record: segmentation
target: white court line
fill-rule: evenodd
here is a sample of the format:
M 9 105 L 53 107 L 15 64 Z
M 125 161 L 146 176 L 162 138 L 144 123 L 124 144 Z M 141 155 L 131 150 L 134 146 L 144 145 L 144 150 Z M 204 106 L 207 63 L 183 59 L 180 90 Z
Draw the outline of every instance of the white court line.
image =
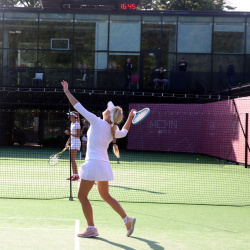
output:
M 80 241 L 79 243 L 79 237 L 77 235 L 79 232 L 80 221 L 79 220 L 75 220 L 75 250 L 79 250 L 80 248 L 79 249 L 79 245 Z
M 76 219 L 66 219 L 52 218 L 39 218 L 25 217 L 0 217 L 0 218 L 7 219 L 30 219 L 34 220 L 32 219 L 41 220 L 60 220 L 58 221 L 62 220 L 71 221 L 76 221 Z
M 75 235 L 74 239 L 75 245 L 75 250 L 79 250 L 80 249 L 79 238 L 77 235 L 79 232 L 80 221 L 77 219 L 67 219 L 49 218 L 40 218 L 22 217 L 0 217 L 0 219 L 18 219 L 37 220 L 50 220 L 67 221 L 74 221 L 75 223 Z M 15 228 L 15 229 L 32 230 L 66 230 L 72 230 L 70 229 L 55 229 L 37 228 Z M 0 227 L 0 229 L 12 229 L 9 227 Z
M 40 230 L 51 231 L 55 230 L 56 231 L 61 231 L 59 230 L 64 231 L 72 231 L 72 229 L 56 229 L 42 228 L 24 228 L 10 227 L 0 227 L 0 229 L 11 229 L 26 230 Z

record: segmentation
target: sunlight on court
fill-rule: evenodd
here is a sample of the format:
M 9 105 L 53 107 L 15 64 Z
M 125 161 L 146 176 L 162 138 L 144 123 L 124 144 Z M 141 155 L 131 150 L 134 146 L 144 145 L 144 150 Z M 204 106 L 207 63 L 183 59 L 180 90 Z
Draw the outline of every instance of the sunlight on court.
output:
M 79 245 L 79 239 L 76 234 L 79 232 L 79 220 L 67 219 L 43 218 L 36 218 L 14 217 L 0 217 L 1 221 L 0 226 L 0 235 L 1 249 L 9 249 L 10 245 L 12 249 L 73 249 L 78 250 L 80 246 Z

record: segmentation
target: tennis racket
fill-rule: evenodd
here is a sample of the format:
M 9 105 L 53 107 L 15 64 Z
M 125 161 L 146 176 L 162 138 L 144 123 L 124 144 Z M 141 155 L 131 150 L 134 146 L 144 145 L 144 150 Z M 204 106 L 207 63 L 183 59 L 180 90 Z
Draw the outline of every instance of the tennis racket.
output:
M 60 152 L 56 154 L 51 155 L 48 162 L 50 166 L 56 165 L 58 163 L 62 153 L 66 151 L 69 147 L 68 145 L 67 147 L 66 147 Z
M 150 109 L 149 108 L 145 108 L 137 112 L 135 112 L 134 111 L 135 115 L 132 121 L 133 124 L 136 125 L 143 121 L 149 114 L 150 113 Z

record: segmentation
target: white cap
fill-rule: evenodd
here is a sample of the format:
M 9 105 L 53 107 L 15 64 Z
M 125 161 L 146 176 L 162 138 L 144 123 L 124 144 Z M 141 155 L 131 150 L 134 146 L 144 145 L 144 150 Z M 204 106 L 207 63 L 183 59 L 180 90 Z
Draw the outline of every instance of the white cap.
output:
M 77 117 L 77 115 L 75 113 L 71 112 L 66 114 L 69 116 L 73 116 Z

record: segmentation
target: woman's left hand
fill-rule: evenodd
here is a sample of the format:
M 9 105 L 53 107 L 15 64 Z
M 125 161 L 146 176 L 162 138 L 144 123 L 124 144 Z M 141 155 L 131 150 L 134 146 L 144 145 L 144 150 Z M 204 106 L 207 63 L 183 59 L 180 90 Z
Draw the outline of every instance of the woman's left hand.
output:
M 67 82 L 63 80 L 61 83 L 63 87 L 64 92 L 67 92 L 68 90 L 68 83 Z

